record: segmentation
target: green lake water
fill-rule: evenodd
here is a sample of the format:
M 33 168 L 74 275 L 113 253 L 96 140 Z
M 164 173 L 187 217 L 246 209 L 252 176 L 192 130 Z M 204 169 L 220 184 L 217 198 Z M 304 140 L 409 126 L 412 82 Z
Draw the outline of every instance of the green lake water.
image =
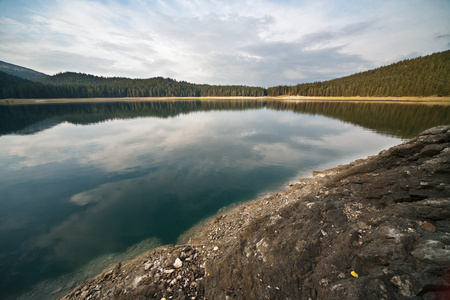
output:
M 14 106 L 0 106 L 0 298 L 52 298 L 71 288 L 86 277 L 117 261 L 161 244 L 175 243 L 179 235 L 200 221 L 228 205 L 257 198 L 266 192 L 280 190 L 287 183 L 312 172 L 375 154 L 430 127 L 450 123 L 450 106 L 433 105 L 337 102 L 286 102 L 271 100 L 225 101 L 192 101 L 119 102 L 107 103 L 49 104 Z

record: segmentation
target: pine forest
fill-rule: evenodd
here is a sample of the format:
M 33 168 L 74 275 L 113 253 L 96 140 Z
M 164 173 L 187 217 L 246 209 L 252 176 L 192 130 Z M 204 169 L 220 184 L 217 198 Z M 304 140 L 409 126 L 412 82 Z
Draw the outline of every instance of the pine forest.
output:
M 397 97 L 404 96 L 450 96 L 450 50 L 417 58 L 400 61 L 394 64 L 340 78 L 322 82 L 304 83 L 292 86 L 278 86 L 267 88 L 236 85 L 220 85 L 194 84 L 168 78 L 158 77 L 147 79 L 134 79 L 119 77 L 102 77 L 80 73 L 68 72 L 31 79 L 25 79 L 0 71 L 0 98 L 82 98 L 105 97 L 224 97 L 243 96 L 247 97 L 280 96 L 332 96 L 339 97 L 362 96 L 393 96 Z

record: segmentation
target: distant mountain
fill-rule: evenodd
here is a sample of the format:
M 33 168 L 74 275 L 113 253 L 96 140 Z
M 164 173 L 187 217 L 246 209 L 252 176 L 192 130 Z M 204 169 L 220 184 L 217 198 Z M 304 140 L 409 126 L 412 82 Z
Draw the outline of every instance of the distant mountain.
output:
M 47 77 L 48 75 L 45 74 L 34 70 L 23 67 L 16 65 L 0 61 L 0 71 L 12 75 L 25 79 L 28 79 L 33 80 L 39 78 Z
M 268 96 L 289 95 L 312 96 L 420 96 L 450 96 L 450 50 L 446 51 L 432 54 L 427 56 L 401 61 L 390 65 L 340 78 L 328 81 L 300 84 L 293 86 L 279 86 L 268 88 Z

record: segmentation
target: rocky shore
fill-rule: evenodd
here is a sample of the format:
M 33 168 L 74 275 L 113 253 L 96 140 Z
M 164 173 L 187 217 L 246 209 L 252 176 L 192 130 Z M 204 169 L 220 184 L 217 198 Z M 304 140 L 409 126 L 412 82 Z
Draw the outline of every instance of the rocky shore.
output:
M 374 156 L 328 170 L 314 173 L 312 178 L 302 179 L 282 192 L 234 207 L 191 230 L 181 237 L 177 245 L 160 247 L 129 261 L 110 267 L 96 277 L 84 282 L 61 299 L 450 299 L 450 126 L 441 126 L 427 130 L 417 137 Z

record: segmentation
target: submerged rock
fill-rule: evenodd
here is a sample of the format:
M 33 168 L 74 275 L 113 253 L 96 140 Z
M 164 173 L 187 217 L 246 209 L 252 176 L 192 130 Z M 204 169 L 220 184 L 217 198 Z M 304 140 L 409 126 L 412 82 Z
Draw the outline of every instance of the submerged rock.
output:
M 374 156 L 332 169 L 315 173 L 313 178 L 303 179 L 282 192 L 232 208 L 181 237 L 179 243 L 189 241 L 190 245 L 158 248 L 135 260 L 122 265 L 82 284 L 66 295 L 63 299 L 162 299 L 405 299 L 450 299 L 450 126 L 440 126 L 426 131 L 417 137 Z

